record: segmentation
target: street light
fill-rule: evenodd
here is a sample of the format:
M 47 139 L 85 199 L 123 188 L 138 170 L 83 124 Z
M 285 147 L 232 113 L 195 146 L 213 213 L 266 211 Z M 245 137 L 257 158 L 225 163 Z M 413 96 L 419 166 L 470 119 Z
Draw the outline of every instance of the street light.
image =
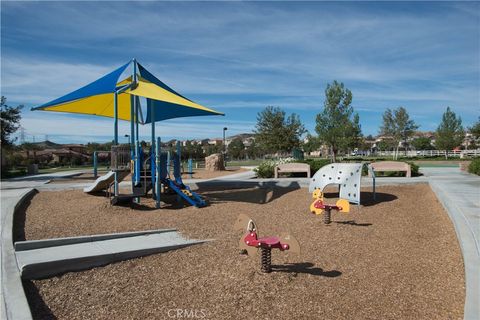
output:
M 224 162 L 224 166 L 226 166 L 226 147 L 225 136 L 226 130 L 229 128 L 225 127 L 223 129 L 223 152 Z
M 225 126 L 223 129 L 223 145 L 224 153 L 226 153 L 226 140 L 225 142 L 226 137 L 225 136 L 226 130 L 228 130 L 227 126 L 226 128 Z

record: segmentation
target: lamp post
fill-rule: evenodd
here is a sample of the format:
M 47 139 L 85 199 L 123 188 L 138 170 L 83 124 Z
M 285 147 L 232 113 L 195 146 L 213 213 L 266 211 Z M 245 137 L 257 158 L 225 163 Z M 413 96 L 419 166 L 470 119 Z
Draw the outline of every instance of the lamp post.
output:
M 228 130 L 227 126 L 226 128 L 225 126 L 223 129 L 223 148 L 224 146 L 223 150 L 225 154 L 226 152 L 226 135 L 225 137 L 226 130 Z
M 224 163 L 226 167 L 226 138 L 225 133 L 226 135 L 226 130 L 228 130 L 227 126 L 226 128 L 225 126 L 223 129 L 223 147 Z

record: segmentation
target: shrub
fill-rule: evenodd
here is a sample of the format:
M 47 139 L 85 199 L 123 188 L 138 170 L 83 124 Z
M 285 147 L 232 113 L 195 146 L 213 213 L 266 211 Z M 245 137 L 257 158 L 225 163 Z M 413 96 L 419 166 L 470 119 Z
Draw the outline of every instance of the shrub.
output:
M 421 175 L 419 173 L 419 166 L 416 164 L 412 162 L 406 161 L 405 162 L 411 166 L 411 176 L 413 177 Z
M 472 173 L 473 174 L 480 175 L 480 158 L 476 158 L 472 160 L 468 168 L 468 172 Z
M 330 164 L 332 162 L 328 159 L 304 159 L 306 160 L 298 161 L 299 162 L 309 164 L 311 169 L 311 174 L 312 176 L 321 168 L 326 165 Z
M 284 158 L 286 159 L 272 160 L 268 160 L 261 163 L 258 167 L 254 169 L 254 171 L 260 179 L 261 178 L 273 178 L 274 176 L 274 168 L 279 164 L 287 163 L 291 162 L 295 162 L 295 160 L 291 158 Z

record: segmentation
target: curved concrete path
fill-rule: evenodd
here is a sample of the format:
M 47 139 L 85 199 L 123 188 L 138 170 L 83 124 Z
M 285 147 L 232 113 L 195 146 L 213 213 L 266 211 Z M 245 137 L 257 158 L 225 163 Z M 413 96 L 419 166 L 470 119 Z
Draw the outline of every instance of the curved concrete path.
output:
M 480 177 L 460 171 L 460 168 L 421 168 L 421 172 L 426 176 L 432 189 L 435 193 L 449 215 L 454 225 L 462 251 L 464 261 L 466 284 L 466 300 L 464 312 L 464 319 L 480 319 L 480 306 L 479 302 L 480 292 L 480 183 Z

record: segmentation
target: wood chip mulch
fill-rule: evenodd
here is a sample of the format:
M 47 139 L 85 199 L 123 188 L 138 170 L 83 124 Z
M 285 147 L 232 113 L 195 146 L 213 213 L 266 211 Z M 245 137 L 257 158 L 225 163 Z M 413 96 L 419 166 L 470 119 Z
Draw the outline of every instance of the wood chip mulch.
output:
M 215 238 L 213 242 L 113 264 L 98 268 L 24 283 L 36 319 L 237 319 L 241 318 L 256 319 L 462 319 L 465 294 L 463 261 L 453 225 L 428 185 L 379 187 L 376 202 L 367 188 L 362 194 L 365 204 L 359 207 L 353 206 L 350 214 L 333 214 L 331 225 L 323 225 L 323 217 L 309 213 L 311 196 L 306 189 L 277 188 L 269 189 L 199 190 L 210 199 L 210 206 L 201 209 L 166 205 L 160 210 L 153 210 L 153 201 L 148 199 L 135 209 L 109 206 L 106 198 L 87 195 L 80 191 L 42 192 L 36 195 L 19 219 L 17 238 L 35 239 L 175 227 L 187 237 L 200 239 Z M 273 273 L 265 274 L 260 273 L 260 258 L 239 255 L 237 247 L 241 234 L 231 229 L 235 219 L 241 212 L 255 219 L 261 235 L 277 235 L 285 231 L 295 236 L 303 247 L 300 256 L 273 250 Z M 335 194 L 331 193 L 328 202 L 335 202 Z

